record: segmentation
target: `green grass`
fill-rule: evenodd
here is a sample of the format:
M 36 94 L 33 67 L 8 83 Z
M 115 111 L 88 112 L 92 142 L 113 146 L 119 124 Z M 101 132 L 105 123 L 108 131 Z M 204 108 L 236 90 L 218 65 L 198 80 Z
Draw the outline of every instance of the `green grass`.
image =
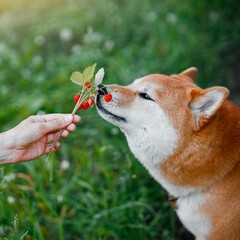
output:
M 71 112 L 74 104 L 72 99 L 77 89 L 68 79 L 73 71 L 82 70 L 87 66 L 96 62 L 98 68 L 104 67 L 106 72 L 105 83 L 116 83 L 124 85 L 131 83 L 133 79 L 152 73 L 163 73 L 168 74 L 177 73 L 191 66 L 195 66 L 200 70 L 196 81 L 203 88 L 215 85 L 223 85 L 234 90 L 239 86 L 235 79 L 239 62 L 240 21 L 236 11 L 239 7 L 238 1 L 210 1 L 142 0 L 101 0 L 61 0 L 43 1 L 17 0 L 1 0 L 0 7 L 0 132 L 6 131 L 30 115 L 42 111 L 46 113 Z M 101 119 L 94 109 L 81 113 L 82 119 L 75 132 L 62 142 L 61 150 L 51 156 L 52 172 L 45 161 L 46 156 L 31 162 L 2 166 L 0 170 L 1 179 L 14 173 L 16 177 L 10 181 L 2 180 L 0 192 L 0 238 L 19 239 L 26 233 L 25 239 L 137 239 L 162 239 L 167 240 L 184 239 L 184 229 L 178 226 L 175 214 L 167 201 L 166 194 L 134 157 L 129 150 L 124 136 L 118 129 Z M 65 160 L 70 163 L 69 169 L 61 169 L 61 163 Z M 19 220 L 18 226 L 12 226 L 16 215 Z

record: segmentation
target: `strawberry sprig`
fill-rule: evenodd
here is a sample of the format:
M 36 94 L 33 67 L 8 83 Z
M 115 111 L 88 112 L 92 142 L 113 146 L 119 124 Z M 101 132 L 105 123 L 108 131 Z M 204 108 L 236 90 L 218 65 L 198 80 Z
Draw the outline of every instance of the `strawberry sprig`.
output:
M 102 67 L 96 74 L 94 78 L 94 73 L 96 65 L 97 64 L 95 64 L 91 66 L 86 68 L 82 73 L 78 71 L 72 73 L 70 80 L 81 87 L 79 92 L 74 96 L 75 106 L 71 114 L 74 116 L 77 110 L 83 109 L 85 110 L 87 109 L 94 104 L 96 96 L 97 91 L 99 90 L 99 86 L 102 82 L 104 75 L 104 70 Z M 55 138 L 50 149 L 50 152 L 47 157 L 46 161 L 48 161 L 50 155 L 53 150 L 56 143 L 60 138 L 65 128 L 63 128 L 57 133 Z M 110 94 L 106 94 L 105 97 L 106 102 L 110 101 L 112 97 Z

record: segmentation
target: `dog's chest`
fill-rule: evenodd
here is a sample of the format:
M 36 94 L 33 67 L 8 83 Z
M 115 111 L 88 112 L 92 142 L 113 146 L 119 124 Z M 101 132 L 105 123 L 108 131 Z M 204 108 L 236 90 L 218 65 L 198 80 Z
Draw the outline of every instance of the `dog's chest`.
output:
M 180 186 L 176 186 L 172 184 L 164 178 L 163 174 L 161 174 L 160 168 L 153 165 L 148 165 L 144 167 L 146 167 L 153 178 L 163 186 L 168 192 L 174 196 L 179 198 L 176 203 L 177 205 L 177 214 L 184 226 L 193 234 L 198 237 L 198 240 L 205 240 L 207 235 L 210 230 L 210 221 L 207 216 L 200 212 L 202 207 L 206 200 L 206 196 L 201 193 L 195 189 L 187 187 Z M 188 196 L 186 197 L 180 197 L 182 196 Z
M 202 194 L 201 192 L 195 192 L 191 194 L 190 194 L 186 197 L 182 197 L 177 200 L 177 208 L 178 206 L 177 212 L 176 210 L 178 216 L 185 227 L 196 236 L 198 240 L 205 240 L 207 235 L 209 232 L 211 227 L 210 220 L 205 214 L 201 213 L 201 209 L 206 200 L 207 196 Z
M 197 190 L 193 188 L 181 186 L 176 186 L 167 180 L 162 173 L 160 168 L 160 164 L 161 160 L 157 157 L 155 157 L 160 155 L 155 153 L 151 147 L 147 148 L 142 148 L 136 147 L 136 141 L 135 144 L 129 144 L 132 151 L 138 159 L 144 166 L 148 170 L 150 174 L 156 181 L 160 183 L 167 192 L 175 197 L 180 197 L 177 201 L 177 206 L 178 208 L 176 212 L 184 226 L 191 232 L 198 237 L 198 240 L 205 240 L 207 235 L 210 230 L 210 221 L 207 216 L 201 213 L 200 210 L 206 200 L 206 196 Z M 181 197 L 186 196 L 188 197 Z
M 170 127 L 166 125 L 167 133 L 168 137 L 158 139 L 156 136 L 154 139 L 149 137 L 154 135 L 154 133 L 149 134 L 149 131 L 144 132 L 144 131 L 140 134 L 135 134 L 134 137 L 126 135 L 127 137 L 128 143 L 131 150 L 135 156 L 143 165 L 149 172 L 152 177 L 163 186 L 163 187 L 167 192 L 175 197 L 179 197 L 177 204 L 178 208 L 177 213 L 181 221 L 185 226 L 188 230 L 198 237 L 198 240 L 205 240 L 207 235 L 210 230 L 210 221 L 207 216 L 200 212 L 201 209 L 207 197 L 197 190 L 193 188 L 182 186 L 177 186 L 168 181 L 165 177 L 160 168 L 160 164 L 169 156 L 173 154 L 173 153 L 177 147 L 178 137 L 174 130 Z M 181 197 L 186 196 L 188 197 Z

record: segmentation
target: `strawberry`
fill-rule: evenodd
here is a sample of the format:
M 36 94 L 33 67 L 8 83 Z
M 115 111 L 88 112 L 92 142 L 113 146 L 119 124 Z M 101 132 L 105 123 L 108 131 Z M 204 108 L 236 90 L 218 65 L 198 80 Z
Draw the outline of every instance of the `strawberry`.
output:
M 83 104 L 80 104 L 78 108 L 78 110 L 82 109 L 83 108 Z
M 89 107 L 89 103 L 88 102 L 84 102 L 83 105 L 83 109 L 85 110 Z
M 80 97 L 79 93 L 78 95 L 77 93 L 74 97 L 75 104 L 76 103 L 77 103 Z
M 88 101 L 89 105 L 92 106 L 94 102 L 94 101 L 91 97 Z
M 108 94 L 106 94 L 105 97 L 105 101 L 107 102 L 111 101 L 112 97 L 112 95 Z
M 87 82 L 86 81 L 85 85 L 88 89 L 89 88 L 92 86 Z

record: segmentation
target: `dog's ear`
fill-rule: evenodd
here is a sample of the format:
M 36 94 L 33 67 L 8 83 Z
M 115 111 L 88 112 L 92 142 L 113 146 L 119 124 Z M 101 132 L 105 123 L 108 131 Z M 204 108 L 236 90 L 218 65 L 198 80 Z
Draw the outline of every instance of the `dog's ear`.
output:
M 190 94 L 191 94 L 191 100 L 189 104 L 189 107 L 193 114 L 195 120 L 196 126 L 196 130 L 200 129 L 203 126 L 208 122 L 211 117 L 215 115 L 218 110 L 222 105 L 224 101 L 227 97 L 229 95 L 229 91 L 226 88 L 222 87 L 213 87 L 205 90 L 195 89 L 192 90 Z
M 181 76 L 185 76 L 189 77 L 192 81 L 195 81 L 195 78 L 197 74 L 197 68 L 193 67 L 191 67 L 187 69 L 179 74 Z

